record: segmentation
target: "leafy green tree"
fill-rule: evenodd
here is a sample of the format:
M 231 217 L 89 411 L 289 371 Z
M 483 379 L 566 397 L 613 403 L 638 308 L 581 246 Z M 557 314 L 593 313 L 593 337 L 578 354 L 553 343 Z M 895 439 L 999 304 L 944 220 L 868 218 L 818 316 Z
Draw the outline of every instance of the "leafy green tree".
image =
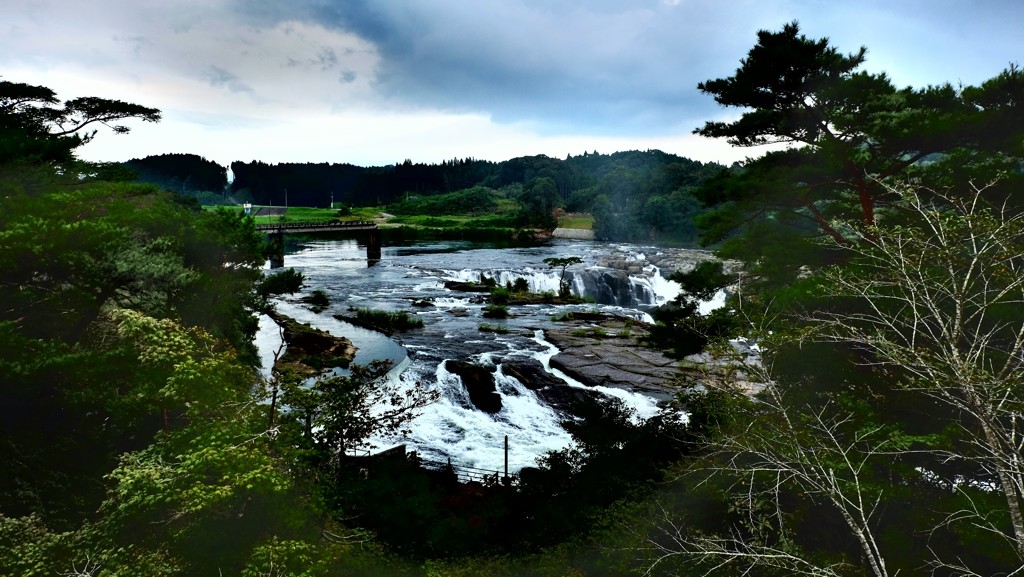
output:
M 401 434 L 421 409 L 437 399 L 438 393 L 417 385 L 407 387 L 386 378 L 391 367 L 387 361 L 373 361 L 368 366 L 352 365 L 348 376 L 319 377 L 311 386 L 294 379 L 284 379 L 282 402 L 288 409 L 287 414 L 291 427 L 297 435 L 296 444 L 315 454 L 315 460 L 328 470 L 340 474 L 345 456 L 367 445 L 371 437 L 380 435 L 391 436 Z
M 184 327 L 175 321 L 154 319 L 130 310 L 118 309 L 112 314 L 119 335 L 137 356 L 141 369 L 135 374 L 136 397 L 152 406 L 172 407 L 170 421 L 148 447 L 123 454 L 118 465 L 107 477 L 113 484 L 100 510 L 104 515 L 96 528 L 113 538 L 113 546 L 133 546 L 142 550 L 161 551 L 180 562 L 187 572 L 201 572 L 213 567 L 240 567 L 251 549 L 266 539 L 303 537 L 302 531 L 288 525 L 303 516 L 288 513 L 299 498 L 284 465 L 270 450 L 270 432 L 264 428 L 265 409 L 252 396 L 253 371 L 229 348 L 202 329 Z
M 701 211 L 700 203 L 685 189 L 678 189 L 667 195 L 657 195 L 649 197 L 645 202 L 641 210 L 642 222 L 649 226 L 652 237 L 657 240 L 692 243 L 698 238 L 694 219 Z
M 700 314 L 699 309 L 701 302 L 710 300 L 721 290 L 733 283 L 735 277 L 724 272 L 723 262 L 717 261 L 703 261 L 687 273 L 675 272 L 668 278 L 681 285 L 680 294 L 673 300 L 657 308 L 652 314 L 656 324 L 650 327 L 648 342 L 656 347 L 670 351 L 673 356 L 680 358 L 702 352 L 709 343 L 722 340 L 735 335 L 739 324 L 734 314 L 727 309 L 719 308 L 707 315 Z
M 583 263 L 583 259 L 575 256 L 569 257 L 554 257 L 546 258 L 542 261 L 552 268 L 560 268 L 559 289 L 560 296 L 564 298 L 571 295 L 571 282 L 565 279 L 565 275 L 568 267 L 574 265 Z
M 537 177 L 526 184 L 518 198 L 521 205 L 517 220 L 521 226 L 530 225 L 551 230 L 557 226 L 557 221 L 553 215 L 554 209 L 558 207 L 561 201 L 553 179 L 546 177 Z
M 226 168 L 197 155 L 191 154 L 163 154 L 126 161 L 123 166 L 135 171 L 139 181 L 153 183 L 179 194 L 199 197 L 203 193 L 214 194 L 217 201 L 221 201 L 220 195 L 228 185 Z
M 536 545 L 547 546 L 561 541 L 579 532 L 581 527 L 589 527 L 610 504 L 621 499 L 625 495 L 645 493 L 658 481 L 662 468 L 686 453 L 688 439 L 680 412 L 668 410 L 648 419 L 637 419 L 634 410 L 616 398 L 586 398 L 578 401 L 573 408 L 575 418 L 566 420 L 561 424 L 573 438 L 572 444 L 564 449 L 547 453 L 538 460 L 538 468 L 529 470 L 521 475 L 521 486 L 512 509 L 527 517 L 524 523 L 525 540 Z
M 0 377 L 7 386 L 0 390 L 0 400 L 15 413 L 1 425 L 4 439 L 0 447 L 9 472 L 0 482 L 0 510 L 11 515 L 34 510 L 60 529 L 94 510 L 103 494 L 102 476 L 116 464 L 119 453 L 148 443 L 151 431 L 162 428 L 164 407 L 172 421 L 176 405 L 157 403 L 135 378 L 146 372 L 123 342 L 114 336 L 111 311 L 117 308 L 131 309 L 155 318 L 175 318 L 223 337 L 246 358 L 255 359 L 251 341 L 256 327 L 252 314 L 257 300 L 252 283 L 261 276 L 260 240 L 249 224 L 234 214 L 197 212 L 149 186 L 96 182 L 68 184 L 63 176 L 25 167 L 0 173 L 0 183 L 6 203 L 0 219 L 0 261 L 6 273 L 0 279 L 0 338 L 6 361 L 0 364 Z
M 289 268 L 266 276 L 261 283 L 258 290 L 262 296 L 266 297 L 271 295 L 288 294 L 294 294 L 300 290 L 305 279 L 303 274 L 293 268 Z

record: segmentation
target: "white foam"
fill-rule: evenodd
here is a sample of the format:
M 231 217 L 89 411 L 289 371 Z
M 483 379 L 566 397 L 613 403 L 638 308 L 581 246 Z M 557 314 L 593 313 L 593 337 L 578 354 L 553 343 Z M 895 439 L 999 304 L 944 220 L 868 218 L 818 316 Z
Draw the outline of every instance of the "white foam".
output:
M 560 425 L 559 416 L 537 398 L 535 394 L 512 377 L 505 375 L 499 367 L 495 374 L 496 383 L 503 407 L 500 412 L 492 415 L 474 407 L 459 377 L 447 371 L 442 360 L 435 369 L 435 386 L 442 396 L 442 400 L 425 408 L 422 414 L 411 423 L 411 432 L 405 442 L 425 459 L 443 461 L 450 456 L 454 464 L 504 472 L 504 437 L 509 436 L 509 449 L 508 460 L 510 473 L 536 464 L 536 457 L 549 451 L 563 448 L 571 442 L 571 438 Z M 406 371 L 402 378 L 411 382 L 417 378 L 413 371 Z
M 258 328 L 254 340 L 261 364 L 260 373 L 264 380 L 270 381 L 276 353 L 281 356 L 286 352 L 286 347 L 280 327 L 268 315 L 258 315 Z

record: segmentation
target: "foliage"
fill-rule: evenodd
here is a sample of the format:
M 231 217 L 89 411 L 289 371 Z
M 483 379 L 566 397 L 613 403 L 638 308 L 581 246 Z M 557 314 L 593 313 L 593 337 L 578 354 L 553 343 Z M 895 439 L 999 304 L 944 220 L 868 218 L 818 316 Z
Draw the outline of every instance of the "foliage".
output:
M 386 361 L 375 361 L 366 366 L 352 365 L 349 376 L 318 377 L 312 385 L 293 380 L 283 383 L 282 403 L 289 408 L 286 418 L 300 425 L 301 445 L 315 450 L 321 462 L 333 469 L 340 469 L 343 455 L 366 445 L 370 437 L 402 434 L 410 420 L 417 415 L 419 410 L 436 399 L 437 394 L 417 385 L 408 388 L 387 378 L 391 365 Z
M 1015 551 L 1015 564 L 1024 565 L 1024 514 L 1020 487 L 1024 486 L 1024 472 L 1017 464 L 1021 462 L 1020 411 L 1024 404 L 1018 376 L 1024 372 L 1024 336 L 1021 332 L 1024 295 L 1024 215 L 985 203 L 982 188 L 962 195 L 939 195 L 926 200 L 917 189 L 897 189 L 908 216 L 906 225 L 870 229 L 871 241 L 848 248 L 853 255 L 852 267 L 831 269 L 822 276 L 822 292 L 835 299 L 855 299 L 864 306 L 851 316 L 821 311 L 811 315 L 812 327 L 806 338 L 853 344 L 870 352 L 872 363 L 886 367 L 896 385 L 924 395 L 958 415 L 950 424 L 958 428 L 955 444 L 942 447 L 935 457 L 944 467 L 928 467 L 936 475 L 934 479 L 969 498 L 975 507 L 955 513 L 949 520 L 953 529 L 972 523 L 998 536 Z M 993 485 L 1004 498 L 1001 508 L 986 510 L 980 485 Z M 947 569 L 964 570 L 968 559 L 951 559 L 938 551 L 936 562 Z M 1002 519 L 999 509 L 1009 513 L 1009 520 Z
M 709 343 L 735 336 L 739 326 L 735 315 L 727 309 L 717 309 L 706 315 L 699 313 L 699 304 L 710 299 L 719 291 L 732 282 L 733 277 L 725 273 L 722 261 L 703 261 L 687 273 L 674 272 L 669 278 L 681 284 L 681 292 L 674 300 L 659 307 L 651 314 L 657 323 L 650 328 L 647 340 L 651 345 L 670 351 L 677 359 L 702 352 Z
M 524 277 L 517 277 L 510 288 L 511 292 L 516 293 L 524 293 L 529 291 L 529 281 Z
M 389 334 L 395 331 L 405 331 L 424 327 L 424 322 L 419 318 L 411 315 L 405 311 L 399 311 L 395 312 L 360 308 L 356 312 L 354 319 L 346 317 L 345 320 L 352 320 L 359 325 Z
M 262 263 L 259 238 L 245 221 L 219 212 L 198 213 L 151 187 L 122 183 L 69 183 L 60 175 L 43 176 L 38 168 L 7 169 L 0 178 L 6 200 L 0 233 L 0 262 L 6 272 L 0 282 L 0 338 L 5 350 L 3 404 L 17 410 L 4 426 L 3 457 L 11 473 L 0 486 L 5 512 L 37 511 L 70 521 L 96 508 L 101 492 L 100 476 L 112 467 L 119 453 L 149 439 L 156 413 L 136 398 L 150 400 L 133 379 L 141 369 L 114 336 L 111 310 L 125 307 L 158 319 L 176 318 L 187 326 L 199 327 L 225 340 L 246 358 L 255 358 L 251 343 L 256 324 L 251 314 L 259 300 L 251 284 L 260 274 L 256 263 Z M 75 498 L 60 499 L 70 485 L 76 487 Z M 39 428 L 39 423 L 50 423 L 46 435 Z
M 135 172 L 139 181 L 155 184 L 179 194 L 196 197 L 203 204 L 212 204 L 209 202 L 202 202 L 204 198 L 218 204 L 222 203 L 221 193 L 228 185 L 226 168 L 197 155 L 191 154 L 161 154 L 127 161 L 124 165 Z M 213 193 L 212 197 L 200 195 L 204 193 Z
M 389 205 L 388 212 L 398 215 L 394 221 L 412 225 L 448 228 L 458 226 L 549 229 L 555 226 L 552 209 L 565 206 L 574 211 L 600 213 L 603 217 L 593 226 L 600 235 L 617 240 L 636 240 L 686 244 L 694 242 L 693 218 L 697 207 L 690 190 L 723 169 L 719 164 L 704 164 L 655 150 L 618 152 L 613 154 L 586 153 L 560 160 L 541 155 L 511 159 L 498 163 L 470 159 L 446 161 L 435 166 L 408 162 L 386 167 L 359 167 L 343 164 L 299 164 L 231 163 L 235 179 L 230 188 L 236 198 L 244 191 L 260 204 L 285 205 L 285 190 L 289 190 L 289 204 L 327 207 L 332 199 L 355 206 Z M 621 186 L 617 183 L 628 173 L 637 186 Z M 415 217 L 444 218 L 428 225 Z M 602 213 L 597 198 L 603 196 L 609 209 Z M 466 223 L 466 214 L 485 222 Z
M 578 417 L 564 421 L 563 425 L 573 438 L 573 444 L 562 450 L 549 452 L 538 461 L 539 468 L 524 471 L 521 475 L 521 487 L 516 508 L 528 512 L 527 540 L 538 545 L 550 545 L 561 541 L 589 526 L 605 507 L 627 496 L 634 498 L 647 491 L 659 480 L 662 468 L 686 453 L 684 424 L 679 413 L 668 410 L 646 420 L 636 419 L 635 412 L 618 399 L 606 398 L 600 400 L 588 397 L 579 401 L 572 411 Z
M 692 194 L 692 189 L 720 171 L 722 167 L 716 164 L 705 165 L 686 159 L 674 158 L 658 151 L 650 151 L 643 156 L 627 153 L 612 155 L 615 161 L 606 166 L 595 186 L 578 192 L 568 203 L 571 210 L 588 210 L 594 214 L 594 230 L 597 237 L 606 240 L 653 241 L 675 244 L 692 244 L 696 237 L 694 221 L 701 207 Z
M 565 276 L 567 268 L 574 265 L 583 263 L 583 259 L 575 256 L 569 257 L 554 257 L 546 258 L 542 261 L 552 268 L 560 268 L 559 297 L 566 298 L 571 295 L 571 282 L 566 280 Z
M 490 293 L 489 300 L 492 305 L 497 305 L 501 306 L 509 304 L 511 292 L 507 287 L 496 286 L 491 289 Z
M 484 307 L 481 315 L 485 318 L 503 319 L 509 317 L 509 310 L 506 305 L 492 304 Z
M 478 186 L 471 188 L 440 195 L 411 198 L 389 205 L 388 211 L 395 214 L 438 216 L 464 214 L 470 215 L 487 214 L 493 211 L 497 205 L 496 192 L 485 187 Z
M 886 75 L 857 71 L 866 59 L 866 48 L 844 56 L 825 39 L 815 40 L 802 35 L 796 22 L 777 32 L 759 30 L 756 43 L 733 76 L 702 82 L 698 87 L 722 105 L 744 110 L 736 121 L 710 121 L 694 132 L 742 146 L 783 143 L 788 148 L 771 152 L 702 186 L 695 194 L 712 212 L 701 217 L 705 243 L 727 241 L 728 255 L 759 263 L 757 268 L 773 275 L 766 278 L 777 285 L 792 281 L 801 266 L 818 267 L 836 254 L 818 250 L 808 239 L 822 234 L 846 246 L 884 217 L 890 202 L 899 200 L 885 187 L 896 179 L 913 179 L 935 187 L 954 184 L 957 173 L 987 178 L 1000 170 L 1015 171 L 1020 159 L 1023 116 L 1015 98 L 1024 82 L 1021 72 L 1014 67 L 979 87 L 954 88 L 950 85 L 897 89 Z M 1003 124 L 1001 129 L 993 131 L 992 122 Z
M 498 325 L 494 325 L 487 323 L 480 323 L 478 326 L 478 330 L 482 332 L 489 332 L 501 334 L 505 334 L 509 333 L 509 328 Z
M 307 297 L 303 297 L 303 302 L 306 302 L 312 305 L 313 312 L 319 312 L 325 309 L 330 303 L 330 298 L 326 292 L 320 289 L 316 289 Z
M 703 473 L 726 487 L 721 497 L 736 513 L 725 523 L 699 523 L 678 511 L 662 520 L 663 535 L 650 541 L 656 563 L 670 563 L 676 556 L 707 568 L 709 574 L 731 565 L 736 571 L 779 570 L 791 574 L 838 575 L 852 571 L 881 576 L 928 568 L 950 575 L 1010 574 L 1024 564 L 1022 550 L 1020 444 L 1021 305 L 1024 299 L 1019 271 L 1024 256 L 1024 229 L 1020 213 L 986 203 L 981 189 L 958 195 L 903 188 L 889 191 L 900 198 L 900 224 L 880 225 L 865 231 L 860 241 L 842 247 L 849 259 L 810 278 L 826 305 L 797 311 L 794 330 L 761 337 L 772 363 L 744 367 L 764 385 L 756 403 L 739 406 L 723 436 L 715 440 Z M 827 352 L 820 375 L 809 358 Z
M 293 268 L 289 268 L 265 276 L 261 282 L 258 291 L 265 297 L 272 295 L 289 294 L 293 294 L 301 290 L 305 279 L 303 273 L 297 271 Z
M 61 102 L 54 91 L 45 87 L 0 80 L 0 165 L 12 163 L 53 163 L 66 167 L 72 163 L 74 150 L 92 140 L 97 135 L 97 130 L 85 131 L 88 126 L 98 123 L 107 126 L 117 135 L 131 131 L 128 127 L 117 123 L 123 120 L 138 118 L 148 122 L 158 122 L 161 117 L 159 110 L 121 101 L 91 97 L 79 97 Z
M 518 197 L 521 206 L 516 221 L 517 226 L 532 226 L 550 230 L 558 225 L 553 213 L 560 203 L 560 199 L 554 182 L 551 178 L 539 177 L 533 179 L 525 185 Z

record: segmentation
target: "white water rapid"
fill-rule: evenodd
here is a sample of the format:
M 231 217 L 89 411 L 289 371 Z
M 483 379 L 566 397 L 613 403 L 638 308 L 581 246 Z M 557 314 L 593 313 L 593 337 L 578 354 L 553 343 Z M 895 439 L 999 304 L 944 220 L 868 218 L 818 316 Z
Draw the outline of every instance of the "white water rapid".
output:
M 417 384 L 440 393 L 440 400 L 424 409 L 412 423 L 409 437 L 372 439 L 377 449 L 403 443 L 426 459 L 498 471 L 504 466 L 504 437 L 509 436 L 509 472 L 534 465 L 538 456 L 567 446 L 571 440 L 559 423 L 563 418 L 522 383 L 505 372 L 503 362 L 536 360 L 549 372 L 575 387 L 588 387 L 551 368 L 550 359 L 559 351 L 543 338 L 542 328 L 565 310 L 604 310 L 650 321 L 648 310 L 677 296 L 680 286 L 663 278 L 655 266 L 645 263 L 642 250 L 578 241 L 558 241 L 550 246 L 500 249 L 466 243 L 435 242 L 383 248 L 381 261 L 368 267 L 364 247 L 351 239 L 300 242 L 288 249 L 285 264 L 303 273 L 306 282 L 301 293 L 274 300 L 278 312 L 333 334 L 351 339 L 357 348 L 356 364 L 386 358 L 396 366 L 388 376 L 396 387 L 409 388 Z M 536 305 L 512 307 L 512 319 L 482 319 L 483 303 L 472 294 L 445 290 L 444 281 L 480 282 L 481 274 L 504 285 L 525 277 L 532 291 L 558 291 L 560 274 L 543 263 L 544 258 L 582 255 L 586 263 L 569 269 L 574 290 L 585 296 L 600 295 L 609 302 L 572 306 Z M 502 410 L 491 415 L 474 407 L 459 377 L 444 368 L 448 359 L 492 367 Z M 422 319 L 425 327 L 390 337 L 335 319 L 334 314 L 352 314 L 350 307 L 407 312 Z M 621 399 L 636 411 L 637 418 L 647 418 L 659 410 L 654 397 L 615 388 L 599 387 L 598 392 Z M 275 324 L 262 318 L 256 341 L 264 367 L 269 367 L 281 341 Z M 640 274 L 628 274 L 597 265 L 598 257 L 610 252 L 629 251 L 642 265 Z M 332 302 L 328 309 L 316 314 L 299 299 L 315 290 L 325 291 Z M 483 332 L 478 327 L 485 322 L 506 332 Z M 413 302 L 429 302 L 429 307 L 414 307 Z

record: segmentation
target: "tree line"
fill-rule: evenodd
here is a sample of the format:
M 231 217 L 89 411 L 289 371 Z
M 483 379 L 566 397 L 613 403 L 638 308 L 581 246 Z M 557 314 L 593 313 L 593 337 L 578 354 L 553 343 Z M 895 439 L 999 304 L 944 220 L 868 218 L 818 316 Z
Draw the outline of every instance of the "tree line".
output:
M 139 179 L 194 197 L 207 204 L 250 202 L 263 205 L 328 207 L 332 202 L 352 206 L 389 206 L 406 201 L 472 190 L 480 187 L 503 191 L 524 206 L 520 224 L 532 224 L 553 228 L 552 209 L 595 214 L 597 236 L 609 240 L 693 244 L 698 234 L 693 221 L 701 206 L 691 192 L 704 181 L 718 175 L 726 168 L 715 163 L 703 163 L 656 150 L 609 153 L 587 152 L 561 160 L 540 155 L 495 162 L 464 158 L 433 164 L 413 163 L 410 159 L 390 166 L 362 167 L 344 163 L 299 163 L 231 162 L 232 181 L 228 183 L 225 168 L 194 154 L 169 154 L 130 160 L 124 165 L 137 173 Z

